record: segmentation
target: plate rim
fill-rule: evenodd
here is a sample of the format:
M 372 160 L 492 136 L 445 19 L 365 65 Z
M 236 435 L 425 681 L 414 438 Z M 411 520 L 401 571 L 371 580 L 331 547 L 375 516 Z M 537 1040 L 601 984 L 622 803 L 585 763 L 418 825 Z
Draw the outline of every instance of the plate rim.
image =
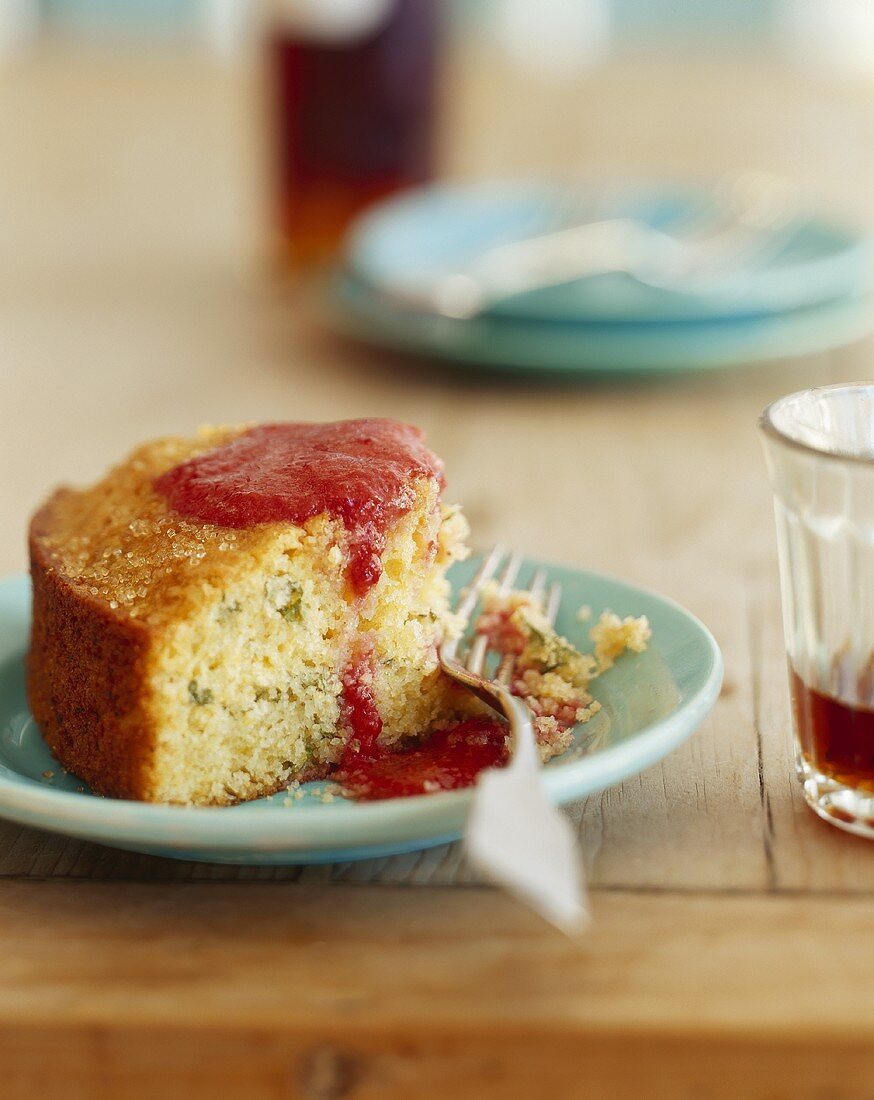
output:
M 269 807 L 242 804 L 232 807 L 170 806 L 50 789 L 24 776 L 14 779 L 0 773 L 0 817 L 56 832 L 103 839 L 110 843 L 115 839 L 179 849 L 204 848 L 252 852 L 299 851 L 301 855 L 335 849 L 371 846 L 384 836 L 397 841 L 418 840 L 461 829 L 472 795 L 472 789 L 361 803 L 347 803 L 341 816 L 333 805 L 309 806 L 294 819 L 289 815 L 293 808 L 281 804 Z M 582 798 L 648 769 L 693 735 L 718 698 L 724 674 L 723 656 L 712 633 L 697 617 L 672 598 L 609 573 L 526 555 L 526 563 L 572 572 L 618 587 L 656 602 L 692 626 L 702 646 L 702 658 L 706 663 L 699 688 L 672 713 L 646 726 L 625 741 L 544 770 L 545 785 L 551 800 L 559 805 Z M 26 572 L 0 577 L 0 594 L 9 593 L 19 585 L 30 586 Z M 581 785 L 579 771 L 596 778 Z M 4 610 L 0 607 L 0 630 L 3 626 Z
M 466 321 L 449 318 L 424 318 L 394 310 L 378 292 L 347 271 L 338 268 L 329 278 L 325 320 L 342 336 L 367 346 L 437 363 L 448 370 L 552 379 L 653 379 L 723 371 L 841 348 L 867 337 L 874 327 L 874 294 L 851 295 L 784 312 L 747 318 L 706 321 L 648 322 L 635 325 L 622 322 L 548 322 L 485 316 Z M 428 330 L 439 325 L 438 336 Z

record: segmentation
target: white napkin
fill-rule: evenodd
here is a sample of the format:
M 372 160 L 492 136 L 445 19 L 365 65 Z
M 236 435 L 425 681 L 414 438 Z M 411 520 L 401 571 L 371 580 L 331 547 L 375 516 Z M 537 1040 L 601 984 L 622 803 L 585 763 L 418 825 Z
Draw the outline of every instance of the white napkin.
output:
M 537 773 L 529 769 L 516 769 L 511 765 L 505 769 L 484 771 L 479 778 L 465 836 L 465 851 L 472 865 L 489 879 L 502 886 L 567 935 L 578 935 L 589 922 L 583 865 L 573 826 L 550 802 Z

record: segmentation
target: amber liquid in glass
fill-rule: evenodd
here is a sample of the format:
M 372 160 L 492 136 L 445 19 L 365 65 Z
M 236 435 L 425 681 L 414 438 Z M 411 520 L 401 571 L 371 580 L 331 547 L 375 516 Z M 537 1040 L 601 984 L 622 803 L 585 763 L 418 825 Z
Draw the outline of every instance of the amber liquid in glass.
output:
M 790 667 L 791 696 L 797 733 L 803 755 L 815 770 L 849 787 L 874 791 L 874 709 L 853 705 L 807 686 L 796 672 Z
M 276 28 L 269 37 L 268 48 L 274 115 L 274 195 L 278 228 L 284 255 L 294 265 L 329 260 L 351 219 L 368 204 L 399 189 L 426 181 L 432 168 L 438 0 L 395 0 L 389 15 L 377 27 L 350 41 L 309 40 L 293 29 Z

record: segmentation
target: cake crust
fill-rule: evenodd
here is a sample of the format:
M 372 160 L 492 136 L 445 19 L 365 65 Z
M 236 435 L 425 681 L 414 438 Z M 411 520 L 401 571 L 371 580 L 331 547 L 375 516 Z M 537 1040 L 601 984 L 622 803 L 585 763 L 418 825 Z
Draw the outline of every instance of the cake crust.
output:
M 147 798 L 154 735 L 148 705 L 131 706 L 134 699 L 146 703 L 149 630 L 143 623 L 120 614 L 63 575 L 55 566 L 45 538 L 53 527 L 56 506 L 68 490 L 60 490 L 33 516 L 29 536 L 33 598 L 32 632 L 27 664 L 27 689 L 30 708 L 48 744 L 63 767 L 84 779 L 96 793 L 139 800 Z

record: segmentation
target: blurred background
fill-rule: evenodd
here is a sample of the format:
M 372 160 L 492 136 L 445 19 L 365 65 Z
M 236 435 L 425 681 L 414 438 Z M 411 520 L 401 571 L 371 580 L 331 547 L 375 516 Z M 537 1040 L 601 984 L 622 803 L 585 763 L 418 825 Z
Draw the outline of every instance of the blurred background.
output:
M 264 0 L 0 0 L 0 334 L 3 407 L 11 430 L 0 443 L 14 515 L 23 517 L 52 482 L 93 478 L 107 459 L 149 434 L 190 430 L 199 421 L 389 413 L 429 423 L 440 416 L 442 383 L 406 392 L 406 367 L 386 374 L 370 352 L 334 341 L 325 275 L 341 254 L 343 235 L 356 215 L 387 195 L 433 180 L 489 181 L 498 206 L 502 179 L 574 180 L 641 179 L 704 187 L 738 169 L 785 180 L 861 242 L 874 226 L 874 11 L 868 0 Z M 0 568 L 17 568 L 24 554 L 10 538 Z M 857 270 L 847 295 L 861 298 L 867 289 Z M 860 336 L 858 317 L 835 342 Z
M 872 87 L 874 76 L 874 11 L 862 0 L 391 0 L 93 0 L 1 0 L 0 9 L 4 139 L 10 142 L 2 177 L 4 251 L 37 265 L 48 250 L 54 262 L 141 262 L 187 251 L 193 256 L 215 250 L 237 265 L 262 258 L 268 212 L 259 205 L 268 197 L 260 172 L 283 167 L 277 107 L 308 117 L 311 129 L 336 127 L 348 142 L 355 124 L 335 108 L 344 102 L 352 115 L 363 84 L 382 81 L 388 68 L 397 87 L 369 96 L 382 111 L 406 111 L 423 150 L 404 150 L 393 165 L 399 186 L 431 173 L 451 177 L 610 171 L 698 178 L 743 164 L 803 176 L 829 204 L 863 219 L 872 217 L 868 198 L 874 170 Z M 360 53 L 358 68 L 340 61 L 294 91 L 291 72 L 308 44 L 313 52 Z M 116 231 L 93 233 L 95 221 Z M 384 40 L 367 56 L 374 36 Z

